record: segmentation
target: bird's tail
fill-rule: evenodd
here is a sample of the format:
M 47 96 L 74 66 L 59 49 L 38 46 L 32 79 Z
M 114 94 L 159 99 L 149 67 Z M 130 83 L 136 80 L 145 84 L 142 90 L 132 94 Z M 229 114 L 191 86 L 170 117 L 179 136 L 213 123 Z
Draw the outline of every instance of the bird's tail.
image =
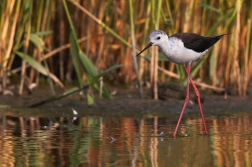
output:
M 228 35 L 232 33 L 226 33 L 228 34 L 224 34 L 212 37 L 206 37 L 212 39 L 212 41 L 211 39 L 208 45 L 208 47 L 210 47 L 216 43 L 218 40 L 219 42 L 219 38 L 220 40 L 224 35 Z
M 219 39 L 223 37 L 224 35 L 228 35 L 233 33 L 226 33 L 228 34 L 217 35 L 219 36 L 209 37 L 211 38 L 215 38 Z

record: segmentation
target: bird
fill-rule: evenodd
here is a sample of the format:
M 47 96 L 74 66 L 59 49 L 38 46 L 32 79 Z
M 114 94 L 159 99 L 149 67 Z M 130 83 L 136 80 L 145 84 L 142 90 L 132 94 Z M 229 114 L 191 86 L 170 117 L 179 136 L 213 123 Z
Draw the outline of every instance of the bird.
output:
M 193 81 L 190 74 L 191 63 L 195 61 L 207 53 L 208 49 L 212 46 L 218 41 L 226 34 L 211 37 L 207 37 L 194 33 L 188 32 L 186 33 L 182 32 L 176 33 L 170 36 L 167 35 L 164 31 L 160 30 L 154 30 L 150 35 L 150 42 L 144 49 L 139 52 L 136 56 L 138 56 L 146 50 L 152 46 L 157 46 L 168 60 L 174 63 L 178 64 L 183 65 L 186 75 L 187 73 L 187 78 L 186 95 L 182 109 L 173 135 L 175 138 L 183 115 L 187 105 L 189 101 L 189 84 L 191 84 L 196 95 L 200 112 L 205 133 L 208 134 L 204 116 L 201 103 L 200 94 Z

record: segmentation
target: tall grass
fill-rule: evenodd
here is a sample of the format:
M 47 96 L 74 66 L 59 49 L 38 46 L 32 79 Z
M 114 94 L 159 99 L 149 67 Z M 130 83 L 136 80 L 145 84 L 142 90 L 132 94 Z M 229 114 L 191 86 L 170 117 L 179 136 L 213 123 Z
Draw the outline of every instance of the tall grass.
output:
M 157 82 L 166 82 L 176 78 L 183 78 L 185 74 L 181 67 L 167 61 L 158 61 L 157 56 L 151 58 L 150 62 L 140 58 L 137 65 L 134 59 L 134 53 L 141 49 L 149 42 L 148 35 L 155 29 L 162 29 L 170 35 L 176 32 L 193 32 L 208 36 L 231 33 L 220 40 L 204 57 L 193 64 L 192 76 L 201 80 L 212 86 L 225 88 L 233 93 L 245 96 L 249 79 L 252 73 L 252 40 L 251 36 L 252 2 L 248 0 L 243 1 L 229 0 L 231 1 L 207 0 L 203 1 L 197 0 L 176 1 L 166 0 L 153 1 L 155 0 L 126 1 L 106 0 L 96 1 L 70 0 L 66 1 L 64 9 L 62 0 L 49 0 L 39 1 L 23 0 L 0 1 L 0 76 L 3 89 L 8 89 L 7 82 L 11 75 L 19 76 L 20 88 L 19 93 L 22 94 L 23 85 L 35 82 L 39 84 L 45 75 L 54 90 L 53 82 L 61 86 L 77 78 L 79 86 L 85 81 L 89 82 L 95 75 L 116 64 L 125 64 L 121 68 L 111 72 L 104 79 L 109 82 L 130 83 L 137 79 L 136 71 L 137 67 L 139 71 L 138 83 L 152 82 L 155 98 L 157 90 Z M 93 87 L 97 91 L 101 90 L 99 84 Z M 91 72 L 87 64 L 91 65 L 94 73 Z M 78 55 L 78 60 L 74 58 Z M 72 34 L 75 30 L 76 35 Z M 69 12 L 66 12 L 66 6 Z M 159 53 L 155 51 L 155 55 Z

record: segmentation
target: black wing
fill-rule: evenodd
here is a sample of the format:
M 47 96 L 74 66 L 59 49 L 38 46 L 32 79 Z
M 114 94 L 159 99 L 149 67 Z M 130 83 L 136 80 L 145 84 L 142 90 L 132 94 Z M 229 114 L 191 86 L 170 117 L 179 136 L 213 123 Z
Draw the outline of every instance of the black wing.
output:
M 178 33 L 174 34 L 170 37 L 175 37 L 180 39 L 184 44 L 185 47 L 189 49 L 191 49 L 197 52 L 202 52 L 204 51 L 216 43 L 223 35 L 221 35 L 213 37 L 207 37 L 201 36 L 197 34 L 193 33 Z

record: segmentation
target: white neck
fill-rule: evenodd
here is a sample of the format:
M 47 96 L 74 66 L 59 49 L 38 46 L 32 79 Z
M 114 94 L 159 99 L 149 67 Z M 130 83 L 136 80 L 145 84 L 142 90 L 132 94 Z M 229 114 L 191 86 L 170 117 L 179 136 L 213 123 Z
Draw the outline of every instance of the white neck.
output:
M 166 37 L 163 41 L 162 39 L 162 42 L 158 44 L 159 49 L 161 50 L 164 55 L 168 58 L 170 57 L 169 54 L 170 50 L 171 51 L 173 44 L 174 46 L 174 41 L 166 35 Z

